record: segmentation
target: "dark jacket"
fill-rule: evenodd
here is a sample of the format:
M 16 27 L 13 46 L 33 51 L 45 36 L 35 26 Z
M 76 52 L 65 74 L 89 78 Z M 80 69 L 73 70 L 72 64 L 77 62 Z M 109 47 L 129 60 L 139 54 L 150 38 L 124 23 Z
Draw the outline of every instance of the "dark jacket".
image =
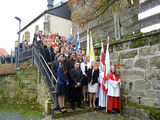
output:
M 47 63 L 51 63 L 52 61 L 52 55 L 53 53 L 52 48 L 48 48 L 47 46 L 46 53 L 46 61 Z
M 57 72 L 59 65 L 60 61 L 56 60 L 57 61 L 52 62 L 51 67 L 52 72 L 56 79 L 57 79 Z
M 83 74 L 81 69 L 77 69 L 77 71 L 74 67 L 70 72 L 71 82 L 72 83 L 70 83 L 73 88 L 78 82 L 81 84 L 82 84 L 82 79 L 83 81 L 82 77 L 83 79 Z
M 98 83 L 99 73 L 99 69 L 96 70 L 95 69 L 92 77 L 92 69 L 89 68 L 87 75 L 88 75 L 88 83 L 92 82 L 90 83 L 93 83 L 91 84 Z

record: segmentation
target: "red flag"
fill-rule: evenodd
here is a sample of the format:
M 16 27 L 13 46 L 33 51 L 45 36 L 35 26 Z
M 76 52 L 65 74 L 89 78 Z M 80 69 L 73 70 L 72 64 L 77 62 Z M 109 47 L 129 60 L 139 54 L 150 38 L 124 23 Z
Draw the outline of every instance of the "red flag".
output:
M 108 89 L 108 88 L 107 85 L 108 87 L 107 83 L 106 79 L 105 79 L 107 75 L 110 71 L 110 64 L 109 51 L 109 44 L 107 44 L 106 52 L 105 65 L 104 76 L 102 84 L 102 88 L 103 90 L 107 95 Z
M 103 41 L 101 43 L 101 49 L 100 62 L 100 73 L 102 71 L 104 63 L 104 54 Z

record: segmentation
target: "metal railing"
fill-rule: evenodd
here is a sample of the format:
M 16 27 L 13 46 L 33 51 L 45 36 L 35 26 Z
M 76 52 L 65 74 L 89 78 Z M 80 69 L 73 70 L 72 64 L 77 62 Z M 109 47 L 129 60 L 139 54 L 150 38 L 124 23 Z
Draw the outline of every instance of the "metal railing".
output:
M 54 118 L 54 112 L 57 107 L 58 107 L 57 96 L 57 80 L 53 74 L 52 72 L 41 53 L 37 52 L 39 50 L 37 50 L 35 45 L 32 45 L 32 47 L 25 50 L 20 49 L 19 51 L 17 50 L 12 54 L 13 56 L 11 57 L 15 59 L 15 64 L 5 64 L 1 67 L 0 65 L 0 73 L 1 75 L 1 71 L 5 72 L 5 68 L 8 72 L 8 70 L 14 70 L 15 73 L 17 69 L 18 71 L 19 69 L 19 68 L 31 66 L 34 66 L 34 61 L 35 61 L 39 71 L 41 77 L 42 76 L 43 78 L 45 83 L 51 98 L 53 102 L 54 106 L 52 109 L 52 118 Z M 7 67 L 4 67 L 5 66 Z
M 36 62 L 40 73 L 43 77 L 46 85 L 48 89 L 48 91 L 52 99 L 54 106 L 52 109 L 52 118 L 54 118 L 54 112 L 57 107 L 58 107 L 57 94 L 57 81 L 51 70 L 45 60 L 43 56 L 39 53 L 37 51 L 35 47 L 35 46 L 32 47 L 33 53 L 34 58 L 35 56 L 35 60 Z

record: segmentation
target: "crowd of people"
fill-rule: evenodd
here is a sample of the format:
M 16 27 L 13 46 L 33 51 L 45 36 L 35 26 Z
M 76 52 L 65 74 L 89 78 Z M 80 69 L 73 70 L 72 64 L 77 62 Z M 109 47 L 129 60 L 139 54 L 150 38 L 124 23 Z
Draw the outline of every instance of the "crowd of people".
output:
M 59 110 L 63 113 L 68 111 L 65 109 L 65 97 L 68 98 L 68 99 L 71 104 L 72 110 L 76 110 L 76 106 L 75 103 L 77 103 L 78 107 L 82 109 L 86 109 L 85 108 L 82 104 L 82 100 L 87 102 L 88 100 L 89 106 L 90 107 L 95 109 L 97 105 L 101 107 L 105 107 L 105 93 L 102 89 L 103 80 L 104 81 L 108 81 L 108 90 L 110 94 L 109 93 L 108 102 L 109 100 L 108 106 L 108 110 L 113 114 L 114 114 L 118 113 L 120 109 L 120 105 L 119 94 L 117 87 L 119 86 L 120 80 L 117 74 L 114 66 L 110 67 L 112 68 L 110 74 L 108 74 L 104 79 L 104 68 L 100 73 L 99 68 L 99 60 L 95 60 L 91 62 L 89 56 L 86 56 L 85 50 L 82 50 L 80 47 L 77 52 L 72 44 L 68 42 L 64 36 L 60 36 L 58 33 L 50 35 L 46 34 L 44 36 L 42 31 L 39 31 L 34 34 L 33 42 L 37 47 L 38 52 L 40 52 L 53 73 L 58 82 L 58 90 L 57 88 L 58 96 Z M 99 97 L 98 104 L 96 104 L 96 96 L 98 96 Z M 113 95 L 116 93 L 116 96 Z

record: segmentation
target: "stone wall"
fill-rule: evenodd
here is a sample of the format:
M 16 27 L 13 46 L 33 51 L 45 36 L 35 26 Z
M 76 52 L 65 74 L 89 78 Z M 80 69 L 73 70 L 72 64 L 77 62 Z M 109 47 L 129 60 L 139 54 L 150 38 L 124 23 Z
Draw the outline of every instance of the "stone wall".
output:
M 44 82 L 43 78 L 39 76 L 39 73 L 36 67 L 25 67 L 27 68 L 22 68 L 18 71 L 17 71 L 15 75 L 8 75 L 0 76 L 0 102 L 15 103 L 35 102 L 37 102 L 44 107 L 45 100 L 47 100 L 50 98 L 48 92 L 48 91 Z
M 39 79 L 38 90 L 37 88 L 38 92 L 37 101 L 44 109 L 45 107 L 45 101 L 47 100 L 51 100 L 48 90 L 45 84 L 42 76 L 41 75 Z
M 125 97 L 125 100 L 133 102 L 138 104 L 147 106 L 152 107 L 160 108 L 160 30 L 138 36 L 137 38 L 135 34 L 134 36 L 136 37 L 132 37 L 127 39 L 122 39 L 113 43 L 110 44 L 110 56 L 111 64 L 117 64 L 117 59 L 120 58 L 122 64 L 126 65 L 125 66 L 121 68 L 122 89 L 121 91 L 123 96 Z

